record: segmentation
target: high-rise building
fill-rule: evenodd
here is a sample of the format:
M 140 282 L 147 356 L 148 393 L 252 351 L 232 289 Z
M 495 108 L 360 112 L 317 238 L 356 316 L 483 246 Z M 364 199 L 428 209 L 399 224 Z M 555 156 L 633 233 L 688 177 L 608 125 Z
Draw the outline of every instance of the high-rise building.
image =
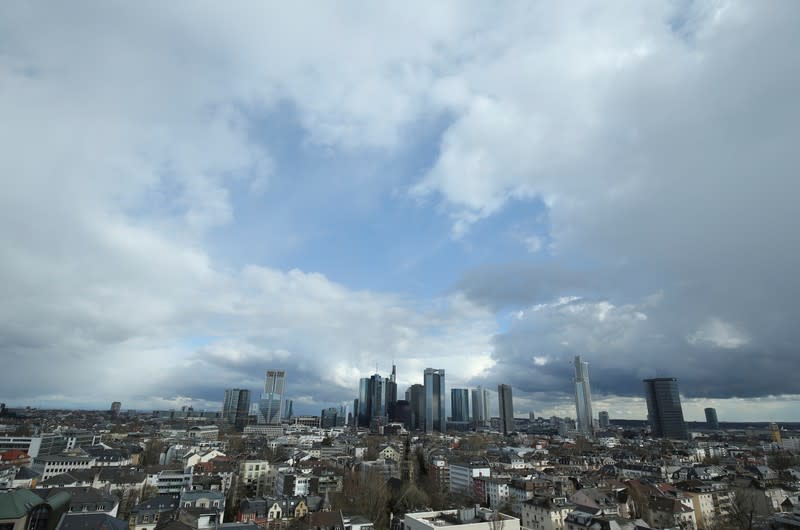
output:
M 488 426 L 490 420 L 490 416 L 488 410 L 489 398 L 488 391 L 479 386 L 471 391 L 472 419 L 476 428 Z
M 330 407 L 321 411 L 320 420 L 320 427 L 324 429 L 329 429 L 337 426 L 339 414 L 339 410 L 334 407 Z
M 654 437 L 677 439 L 688 439 L 688 432 L 684 420 L 677 382 L 677 378 L 655 378 L 644 380 L 648 413 L 648 419 Z
M 574 360 L 575 378 L 574 377 L 575 395 L 575 400 L 577 419 L 577 430 L 584 435 L 591 435 L 593 431 L 593 421 L 592 402 L 589 378 L 588 363 L 581 360 L 581 356 L 576 356 Z
M 608 411 L 600 411 L 598 415 L 598 422 L 600 429 L 607 429 L 610 425 L 610 419 Z
M 121 408 L 121 402 L 117 401 L 113 401 L 111 405 L 110 410 L 111 415 L 115 417 L 119 415 Z
M 285 401 L 283 413 L 283 418 L 286 420 L 291 420 L 293 417 L 293 400 L 289 399 L 286 399 Z
M 529 421 L 534 421 L 535 419 L 535 415 L 534 411 L 529 411 Z
M 426 368 L 424 372 L 425 406 L 425 432 L 431 433 L 435 430 L 441 432 L 446 432 L 445 369 L 440 369 Z
M 264 391 L 258 404 L 257 422 L 260 424 L 280 424 L 284 411 L 285 371 L 281 370 L 268 370 L 266 374 Z
M 707 428 L 713 430 L 719 430 L 719 424 L 717 414 L 715 408 L 705 408 L 704 411 L 706 420 Z
M 406 399 L 409 403 L 410 409 L 410 424 L 412 430 L 420 430 L 424 429 L 425 423 L 425 389 L 423 385 L 419 384 L 412 384 L 406 392 Z
M 451 391 L 451 419 L 455 422 L 469 422 L 469 389 L 463 389 L 453 388 Z
M 370 382 L 370 378 L 361 378 L 359 385 L 358 410 L 357 408 L 358 416 L 358 427 L 369 427 L 370 421 L 371 401 Z
M 391 375 L 385 382 L 386 387 L 385 391 L 386 415 L 390 421 L 395 421 L 395 408 L 397 399 L 396 367 L 393 363 Z
M 513 410 L 513 406 L 512 389 L 510 385 L 502 384 L 498 386 L 498 394 L 500 421 L 500 428 L 504 435 L 508 435 L 515 430 Z
M 230 425 L 234 425 L 240 429 L 247 425 L 248 419 L 248 414 L 250 406 L 250 391 L 245 389 L 226 389 L 224 395 L 223 408 L 222 412 L 223 420 Z

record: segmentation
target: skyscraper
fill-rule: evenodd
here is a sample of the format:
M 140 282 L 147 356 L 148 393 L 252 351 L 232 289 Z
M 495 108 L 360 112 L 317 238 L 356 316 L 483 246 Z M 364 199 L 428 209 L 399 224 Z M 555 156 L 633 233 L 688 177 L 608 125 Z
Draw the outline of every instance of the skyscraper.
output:
M 507 435 L 515 430 L 513 411 L 513 406 L 512 389 L 510 385 L 502 384 L 498 386 L 498 394 L 500 421 L 500 427 L 504 435 Z
M 489 403 L 488 391 L 479 386 L 471 391 L 472 413 L 472 419 L 476 428 L 479 428 L 488 425 L 490 418 L 488 410 L 488 401 Z
M 577 430 L 584 435 L 591 435 L 593 431 L 593 422 L 592 401 L 589 380 L 588 363 L 581 360 L 581 356 L 576 356 L 574 360 L 575 376 L 574 382 L 575 390 L 575 400 L 577 420 Z
M 385 382 L 386 388 L 385 392 L 386 396 L 386 415 L 390 421 L 395 421 L 395 407 L 397 399 L 396 367 L 393 363 L 390 378 Z
M 598 415 L 598 422 L 600 429 L 604 429 L 610 426 L 610 420 L 609 413 L 606 411 L 600 411 Z
M 114 417 L 120 416 L 119 415 L 121 408 L 121 402 L 117 401 L 113 401 L 111 405 L 110 410 L 111 415 Z
M 461 389 L 453 388 L 451 391 L 451 419 L 455 422 L 469 422 L 469 389 Z
M 411 417 L 410 424 L 412 430 L 420 430 L 424 428 L 425 422 L 425 390 L 423 385 L 419 384 L 415 384 L 410 386 L 406 393 L 406 399 L 409 403 L 410 407 L 410 413 Z
M 260 424 L 280 424 L 284 407 L 285 377 L 285 371 L 281 370 L 268 370 L 266 374 L 264 391 L 259 399 L 257 421 Z
M 357 414 L 358 418 L 357 425 L 360 427 L 369 427 L 370 421 L 371 401 L 370 382 L 370 378 L 360 378 L 359 388 L 358 407 Z
M 707 426 L 708 429 L 715 430 L 719 430 L 719 424 L 717 414 L 715 408 L 706 408 L 704 409 Z
M 445 369 L 440 369 L 426 368 L 424 372 L 425 406 L 425 432 L 431 433 L 435 430 L 441 432 L 446 432 L 445 389 Z
M 682 410 L 677 382 L 677 378 L 655 378 L 644 380 L 648 413 L 648 419 L 654 437 L 678 439 L 688 439 L 688 433 Z
M 250 404 L 250 391 L 242 389 L 226 389 L 224 395 L 223 409 L 222 413 L 224 421 L 230 425 L 234 425 L 241 430 L 247 423 Z
M 284 420 L 291 420 L 293 417 L 293 400 L 289 399 L 285 400 L 283 415 Z

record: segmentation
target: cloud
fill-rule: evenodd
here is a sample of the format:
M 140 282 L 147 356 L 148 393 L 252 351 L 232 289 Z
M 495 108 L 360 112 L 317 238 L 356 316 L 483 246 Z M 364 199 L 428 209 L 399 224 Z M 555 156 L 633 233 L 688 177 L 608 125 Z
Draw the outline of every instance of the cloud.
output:
M 453 2 L 395 7 L 348 4 L 312 9 L 245 2 L 224 10 L 210 3 L 142 9 L 119 4 L 3 5 L 0 9 L 0 108 L 3 117 L 0 210 L 0 356 L 19 368 L 0 377 L 4 400 L 83 404 L 114 398 L 154 407 L 191 398 L 214 404 L 223 385 L 259 387 L 265 362 L 295 365 L 289 381 L 324 403 L 350 399 L 358 377 L 397 360 L 402 384 L 416 382 L 425 366 L 444 367 L 452 384 L 511 382 L 526 393 L 563 391 L 569 382 L 568 356 L 582 352 L 592 363 L 594 388 L 609 395 L 636 396 L 639 378 L 663 369 L 676 372 L 689 396 L 754 396 L 800 392 L 784 375 L 793 368 L 798 258 L 795 222 L 799 76 L 792 67 L 799 10 L 793 3 L 756 5 L 735 1 L 609 5 L 469 5 Z M 440 210 L 460 244 L 480 248 L 475 226 L 507 215 L 512 203 L 543 206 L 547 233 L 525 231 L 522 241 L 532 253 L 522 261 L 504 254 L 419 275 L 427 294 L 369 290 L 338 281 L 323 267 L 272 262 L 273 247 L 302 245 L 297 225 L 328 225 L 303 198 L 382 213 L 377 196 L 399 200 L 398 188 L 419 200 L 419 210 Z M 379 169 L 337 183 L 302 179 L 312 158 L 321 175 L 353 158 L 373 169 L 400 156 L 408 173 L 389 183 Z M 222 230 L 247 240 L 234 259 L 214 244 Z M 410 153 L 422 126 L 433 122 L 436 148 Z M 289 161 L 281 158 L 290 131 L 296 136 Z M 275 224 L 262 211 L 274 207 L 286 218 Z M 369 240 L 365 255 L 393 242 Z M 763 360 L 757 378 L 748 368 L 757 356 Z M 502 321 L 508 311 L 519 311 L 507 329 Z M 288 107 L 291 128 L 278 118 Z

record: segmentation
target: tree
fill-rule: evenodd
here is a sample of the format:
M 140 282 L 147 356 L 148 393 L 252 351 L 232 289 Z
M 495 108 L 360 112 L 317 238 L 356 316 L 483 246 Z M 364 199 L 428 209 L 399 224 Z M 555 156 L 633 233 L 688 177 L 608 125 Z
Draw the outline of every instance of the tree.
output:
M 380 473 L 373 471 L 363 473 L 352 471 L 346 474 L 343 483 L 343 490 L 334 503 L 334 508 L 350 513 L 363 515 L 369 518 L 373 522 L 376 529 L 388 528 L 388 516 L 390 508 L 390 495 L 384 479 Z
M 163 444 L 160 440 L 154 439 L 150 439 L 146 444 L 140 458 L 140 462 L 142 466 L 158 465 L 160 462 L 160 458 L 163 451 Z
M 732 500 L 731 509 L 725 527 L 740 530 L 752 530 L 755 517 L 758 513 L 754 492 L 744 488 L 740 488 L 732 492 Z

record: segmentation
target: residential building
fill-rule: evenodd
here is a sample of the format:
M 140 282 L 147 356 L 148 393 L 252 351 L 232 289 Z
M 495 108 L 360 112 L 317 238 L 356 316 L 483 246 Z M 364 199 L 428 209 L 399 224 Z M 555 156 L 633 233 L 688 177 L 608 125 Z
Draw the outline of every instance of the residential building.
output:
M 473 458 L 473 459 L 461 461 L 451 461 L 449 464 L 449 479 L 450 485 L 449 490 L 451 494 L 458 494 L 470 496 L 474 490 L 473 481 L 479 477 L 491 477 L 491 471 L 489 463 L 485 458 Z
M 589 436 L 593 434 L 593 419 L 591 391 L 589 381 L 589 377 L 588 362 L 582 361 L 580 356 L 575 356 L 574 363 L 574 383 L 576 414 L 576 425 L 579 432 L 584 435 Z
M 548 495 L 536 495 L 531 499 L 522 504 L 521 517 L 522 527 L 533 530 L 567 530 L 566 521 L 568 514 L 576 509 L 576 505 L 568 500 L 566 497 L 559 497 Z
M 55 530 L 85 530 L 89 529 L 106 530 L 128 530 L 128 523 L 113 516 L 106 513 L 66 513 L 59 521 Z
M 513 406 L 512 389 L 510 385 L 502 384 L 498 386 L 498 395 L 500 422 L 500 429 L 503 434 L 507 435 L 515 431 L 513 411 Z
M 243 460 L 239 466 L 239 477 L 244 485 L 248 495 L 261 496 L 269 494 L 273 494 L 277 469 L 268 460 Z
M 130 530 L 155 530 L 156 524 L 163 513 L 167 512 L 171 512 L 177 509 L 179 500 L 178 495 L 157 495 L 157 496 L 138 504 L 132 508 L 129 518 L 129 526 Z
M 440 369 L 426 368 L 424 372 L 425 408 L 425 432 L 431 433 L 435 431 L 442 432 L 446 432 L 445 369 Z
M 217 511 L 219 515 L 216 521 L 218 523 L 224 522 L 225 501 L 225 497 L 223 493 L 219 491 L 185 491 L 180 493 L 179 504 L 179 508 L 194 508 L 207 509 Z
M 281 496 L 303 496 L 317 493 L 319 478 L 309 473 L 304 473 L 295 469 L 282 470 L 277 472 L 275 481 L 274 494 Z
M 470 419 L 469 394 L 469 389 L 459 388 L 453 388 L 451 391 L 451 420 L 454 422 L 468 422 Z
M 688 433 L 682 410 L 677 380 L 676 378 L 655 378 L 644 380 L 648 413 L 648 420 L 654 437 L 678 439 L 688 439 Z

